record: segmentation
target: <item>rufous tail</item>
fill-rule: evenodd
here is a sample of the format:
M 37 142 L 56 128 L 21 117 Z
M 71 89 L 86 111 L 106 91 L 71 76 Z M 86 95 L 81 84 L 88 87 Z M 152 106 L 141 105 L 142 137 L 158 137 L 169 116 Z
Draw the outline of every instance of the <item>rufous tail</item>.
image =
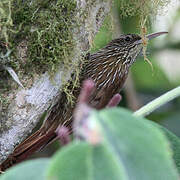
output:
M 54 130 L 52 131 L 48 131 L 47 133 L 43 133 L 43 135 L 40 128 L 38 131 L 37 131 L 28 138 L 23 142 L 17 146 L 13 152 L 0 166 L 0 171 L 3 171 L 8 168 L 12 166 L 17 163 L 21 162 L 22 161 L 33 154 L 35 152 L 39 150 L 54 140 L 57 136 Z

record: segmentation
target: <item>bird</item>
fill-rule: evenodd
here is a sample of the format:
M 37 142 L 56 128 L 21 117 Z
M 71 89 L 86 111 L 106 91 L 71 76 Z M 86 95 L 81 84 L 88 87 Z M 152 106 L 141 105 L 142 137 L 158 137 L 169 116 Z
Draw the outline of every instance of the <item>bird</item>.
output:
M 91 107 L 99 110 L 106 107 L 108 103 L 115 94 L 119 93 L 123 86 L 127 78 L 129 70 L 132 65 L 135 61 L 137 57 L 141 52 L 143 47 L 143 39 L 140 35 L 136 34 L 128 34 L 122 35 L 108 43 L 106 46 L 95 53 L 89 54 L 87 55 L 83 64 L 82 69 L 80 76 L 80 86 L 85 79 L 93 79 L 95 86 L 93 93 L 91 94 L 88 102 Z M 25 159 L 34 152 L 40 149 L 46 145 L 52 142 L 57 136 L 56 131 L 59 126 L 63 126 L 67 127 L 73 132 L 72 125 L 73 120 L 72 116 L 74 108 L 74 104 L 68 103 L 67 97 L 65 92 L 62 92 L 59 100 L 51 109 L 46 119 L 42 125 L 39 130 L 38 130 L 15 148 L 13 152 L 0 166 L 0 170 L 3 171 L 8 168 L 15 164 L 20 162 Z M 81 86 L 77 88 L 72 88 L 72 84 L 71 82 L 68 88 L 73 91 L 72 94 L 77 100 L 80 93 Z M 168 33 L 166 32 L 157 32 L 145 36 L 146 40 L 150 40 L 159 36 Z

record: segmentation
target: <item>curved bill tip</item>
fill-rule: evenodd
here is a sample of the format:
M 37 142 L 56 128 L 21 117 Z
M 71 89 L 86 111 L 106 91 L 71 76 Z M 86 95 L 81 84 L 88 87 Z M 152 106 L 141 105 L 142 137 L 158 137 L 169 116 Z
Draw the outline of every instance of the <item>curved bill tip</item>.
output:
M 164 34 L 167 34 L 169 32 L 156 32 L 158 33 L 154 33 L 147 35 L 146 36 L 147 39 L 150 40 Z
M 162 32 L 158 32 L 146 35 L 145 37 L 149 40 L 151 40 L 152 39 L 160 36 L 168 33 L 169 32 L 164 32 L 166 31 Z M 142 39 L 139 40 L 134 43 L 138 44 L 142 44 L 143 43 Z

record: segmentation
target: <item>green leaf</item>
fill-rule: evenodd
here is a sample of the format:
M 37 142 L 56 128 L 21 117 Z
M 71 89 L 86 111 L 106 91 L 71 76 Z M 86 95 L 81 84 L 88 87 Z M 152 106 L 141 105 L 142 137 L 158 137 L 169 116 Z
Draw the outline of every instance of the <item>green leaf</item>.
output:
M 136 118 L 131 115 L 128 111 L 122 109 L 114 108 L 116 109 L 101 111 L 99 114 L 99 120 L 101 124 L 105 138 L 107 139 L 107 143 L 108 147 L 111 147 L 114 152 L 113 155 L 123 163 L 127 173 L 129 179 L 151 179 L 156 180 L 165 179 L 167 180 L 178 179 L 177 171 L 174 165 L 172 158 L 172 153 L 169 144 L 167 140 L 159 128 L 157 128 L 148 121 L 140 117 Z
M 90 122 L 94 121 L 96 125 L 96 128 L 93 123 L 89 123 L 95 128 L 93 132 L 98 131 L 99 129 L 100 142 L 93 144 L 91 141 L 87 142 L 75 142 L 66 147 L 65 147 L 54 156 L 47 172 L 48 179 L 60 179 L 67 180 L 71 179 L 86 180 L 101 179 L 106 180 L 124 180 L 135 179 L 142 180 L 140 179 L 153 180 L 178 180 L 178 173 L 173 161 L 170 146 L 166 138 L 159 128 L 156 127 L 151 123 L 143 118 L 135 117 L 128 111 L 118 108 L 113 109 L 103 110 L 98 112 L 94 111 L 88 119 Z M 87 133 L 84 138 L 88 140 L 87 135 L 94 135 L 86 129 Z M 93 127 L 88 125 L 88 121 L 86 127 Z
M 120 178 L 121 176 L 123 180 L 123 174 L 122 170 L 119 166 L 116 161 L 111 155 L 111 153 L 103 144 L 95 146 L 95 147 L 85 142 L 75 142 L 70 145 L 66 147 L 65 147 L 61 150 L 54 156 L 47 173 L 48 175 L 48 180 L 54 179 L 59 180 L 77 180 L 75 179 L 82 180 L 91 179 L 116 180 Z
M 73 143 L 70 145 L 61 149 L 60 151 L 56 153 L 52 160 L 49 168 L 47 172 L 49 180 L 53 179 L 58 180 L 58 179 L 65 180 L 86 180 L 90 176 L 90 172 L 88 170 L 89 164 L 90 166 L 91 160 L 90 162 L 92 148 L 91 147 L 89 144 L 83 142 L 79 143 L 81 142 L 77 143 Z
M 163 127 L 158 124 L 153 122 L 154 121 L 150 121 L 152 124 L 153 125 L 161 129 L 164 133 L 168 139 L 170 143 L 171 147 L 173 151 L 173 158 L 175 162 L 177 168 L 180 174 L 180 139 L 174 134 L 167 129 Z
M 166 129 L 164 128 L 161 129 L 165 132 L 165 133 L 168 139 L 171 144 L 171 146 L 173 150 L 173 157 L 179 172 L 180 174 L 180 139 L 175 135 Z
M 8 170 L 2 175 L 0 176 L 0 180 L 45 180 L 45 168 L 46 170 L 48 163 L 49 165 L 49 159 L 45 158 L 41 158 L 41 159 L 34 160 L 30 160 L 23 163 L 21 163 L 13 167 Z
M 101 144 L 99 145 L 98 145 L 93 148 L 92 159 L 92 168 L 91 168 L 93 172 L 93 178 L 90 178 L 96 180 L 96 179 L 111 180 L 124 179 L 128 179 L 128 176 L 125 171 L 127 170 L 122 166 L 124 166 L 123 163 L 118 160 L 115 155 L 111 150 L 106 144 Z

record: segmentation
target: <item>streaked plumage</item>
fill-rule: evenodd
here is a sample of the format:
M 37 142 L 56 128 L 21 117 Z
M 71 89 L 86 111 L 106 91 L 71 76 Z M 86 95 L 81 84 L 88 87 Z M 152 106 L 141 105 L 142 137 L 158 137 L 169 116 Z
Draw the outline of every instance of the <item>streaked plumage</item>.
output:
M 137 56 L 140 52 L 142 48 L 142 43 L 140 35 L 131 34 L 126 35 L 122 35 L 117 39 L 111 41 L 108 45 L 97 52 L 88 56 L 87 60 L 84 64 L 83 70 L 80 77 L 81 84 L 83 80 L 90 78 L 94 80 L 96 88 L 90 98 L 89 104 L 94 108 L 101 109 L 105 107 L 113 96 L 117 93 L 119 93 L 126 79 L 128 74 L 129 68 L 135 60 Z M 63 125 L 71 129 L 72 127 L 72 114 L 74 107 L 67 102 L 66 93 L 62 92 L 60 99 L 52 108 L 46 120 L 43 124 L 41 128 L 28 138 L 24 142 L 17 146 L 13 153 L 8 157 L 8 159 L 1 164 L 0 169 L 3 170 L 11 166 L 15 163 L 19 162 L 23 160 L 34 152 L 38 150 L 56 138 L 56 132 L 57 127 Z M 73 90 L 73 95 L 77 98 L 80 92 L 80 88 L 78 88 Z M 156 37 L 166 32 L 160 33 L 156 33 L 148 37 Z

